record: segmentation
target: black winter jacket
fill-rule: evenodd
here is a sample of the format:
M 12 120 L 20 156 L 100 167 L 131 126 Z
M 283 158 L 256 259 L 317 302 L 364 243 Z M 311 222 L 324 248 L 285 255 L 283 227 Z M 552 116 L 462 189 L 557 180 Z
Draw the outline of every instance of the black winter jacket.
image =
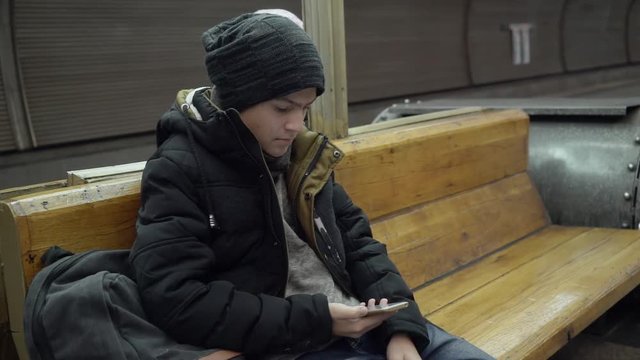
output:
M 137 236 L 130 258 L 143 303 L 150 319 L 178 341 L 210 348 L 224 348 L 243 352 L 247 355 L 309 351 L 331 340 L 332 324 L 326 297 L 320 294 L 284 296 L 288 272 L 287 251 L 282 219 L 273 182 L 258 143 L 235 111 L 216 111 L 206 97 L 209 91 L 198 91 L 191 100 L 182 90 L 176 103 L 161 119 L 157 128 L 158 149 L 148 162 L 143 174 Z M 411 305 L 388 320 L 376 330 L 382 341 L 387 341 L 393 333 L 401 332 L 409 334 L 420 351 L 428 342 L 424 321 L 409 289 L 387 256 L 385 246 L 373 239 L 367 218 L 330 175 L 343 154 L 322 135 L 306 131 L 297 137 L 292 146 L 292 161 L 287 174 L 289 197 L 308 243 L 323 261 L 336 281 L 344 290 L 360 300 L 385 297 L 392 301 L 409 300 Z M 192 119 L 194 106 L 204 121 Z

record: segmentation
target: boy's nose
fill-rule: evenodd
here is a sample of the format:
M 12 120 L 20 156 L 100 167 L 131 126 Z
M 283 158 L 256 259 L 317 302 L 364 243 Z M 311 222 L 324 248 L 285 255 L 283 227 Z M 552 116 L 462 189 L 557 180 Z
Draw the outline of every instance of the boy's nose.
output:
M 289 131 L 294 131 L 297 133 L 301 131 L 303 129 L 304 125 L 304 121 L 306 113 L 304 112 L 300 114 L 297 114 L 297 113 L 289 118 L 285 125 L 285 129 Z

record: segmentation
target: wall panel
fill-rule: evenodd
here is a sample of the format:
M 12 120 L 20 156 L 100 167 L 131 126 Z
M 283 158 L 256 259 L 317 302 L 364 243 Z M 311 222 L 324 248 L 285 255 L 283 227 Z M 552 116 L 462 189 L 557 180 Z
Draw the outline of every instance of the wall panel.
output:
M 241 13 L 267 7 L 282 7 L 301 14 L 300 0 L 224 2 L 149 0 L 134 1 L 64 0 L 45 2 L 33 0 L 15 1 L 15 35 L 18 58 L 23 73 L 25 92 L 38 145 L 48 145 L 148 131 L 152 131 L 161 113 L 170 106 L 178 89 L 208 84 L 200 41 L 201 33 L 222 20 Z
M 560 52 L 559 31 L 560 16 L 562 7 L 562 1 L 552 0 L 471 0 L 468 30 L 470 66 L 473 83 L 478 84 L 509 80 L 562 72 Z M 532 27 L 529 31 L 529 53 L 530 60 L 528 64 L 514 64 L 512 34 L 510 24 L 530 23 Z
M 0 71 L 0 152 L 12 150 L 16 148 L 13 131 L 10 122 L 8 115 L 8 111 L 7 106 L 5 92 L 3 84 L 3 79 Z
M 14 2 L 15 37 L 18 60 L 22 70 L 27 104 L 39 145 L 51 145 L 152 131 L 159 116 L 172 103 L 177 89 L 208 84 L 199 34 L 220 21 L 240 13 L 266 7 L 283 7 L 300 14 L 301 1 L 297 0 L 224 2 L 149 0 L 132 1 L 62 0 L 51 2 L 22 0 Z M 570 71 L 617 64 L 626 61 L 627 50 L 632 61 L 640 61 L 640 7 L 635 0 L 405 0 L 397 2 L 378 0 L 347 0 L 345 8 L 349 102 L 355 103 L 400 97 L 563 72 L 563 60 Z M 513 65 L 510 23 L 532 23 L 529 64 Z M 0 108 L 0 151 L 15 148 L 5 108 Z M 625 33 L 626 9 L 631 9 L 629 15 L 629 36 Z
M 628 61 L 635 62 L 640 62 L 640 0 L 633 0 L 632 5 L 631 3 L 628 15 L 627 39 L 628 53 Z
M 631 0 L 566 0 L 563 31 L 566 68 L 570 71 L 622 64 L 627 61 L 626 50 L 626 23 L 627 13 Z
M 412 0 L 396 1 L 374 0 L 345 0 L 345 19 L 349 102 L 355 102 L 420 93 L 469 85 L 468 81 L 464 40 L 464 0 Z

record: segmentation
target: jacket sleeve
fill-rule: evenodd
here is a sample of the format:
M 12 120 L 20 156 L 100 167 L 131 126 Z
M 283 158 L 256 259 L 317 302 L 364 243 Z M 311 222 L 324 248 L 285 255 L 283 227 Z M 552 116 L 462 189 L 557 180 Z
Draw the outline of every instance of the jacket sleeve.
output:
M 355 293 L 363 300 L 371 298 L 388 298 L 389 302 L 408 301 L 409 307 L 400 311 L 376 329 L 376 335 L 386 344 L 394 333 L 404 333 L 410 336 L 419 352 L 429 344 L 425 321 L 416 303 L 412 292 L 387 254 L 386 246 L 373 238 L 369 222 L 367 216 L 359 207 L 354 204 L 340 184 L 335 182 L 333 199 L 338 225 L 342 234 L 347 262 L 347 267 Z
M 331 336 L 331 320 L 326 297 L 322 295 L 295 295 L 285 299 L 264 294 L 253 294 L 237 290 L 231 282 L 215 280 L 216 255 L 208 244 L 215 235 L 210 232 L 206 213 L 199 207 L 198 191 L 183 169 L 174 161 L 163 156 L 149 159 L 142 178 L 141 201 L 137 225 L 137 237 L 132 249 L 130 258 L 145 310 L 152 321 L 179 342 L 210 348 L 224 348 L 249 354 L 282 353 L 308 350 L 328 342 Z

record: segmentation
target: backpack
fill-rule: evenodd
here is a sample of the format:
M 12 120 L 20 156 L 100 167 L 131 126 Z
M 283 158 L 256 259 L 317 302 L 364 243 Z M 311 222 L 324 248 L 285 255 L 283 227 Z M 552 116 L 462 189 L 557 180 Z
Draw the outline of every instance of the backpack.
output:
M 132 278 L 128 258 L 129 250 L 101 250 L 72 254 L 55 247 L 48 250 L 43 259 L 49 264 L 36 275 L 28 290 L 25 303 L 24 324 L 27 347 L 31 360 L 74 359 L 199 359 L 217 351 L 177 343 L 146 319 L 136 285 Z

